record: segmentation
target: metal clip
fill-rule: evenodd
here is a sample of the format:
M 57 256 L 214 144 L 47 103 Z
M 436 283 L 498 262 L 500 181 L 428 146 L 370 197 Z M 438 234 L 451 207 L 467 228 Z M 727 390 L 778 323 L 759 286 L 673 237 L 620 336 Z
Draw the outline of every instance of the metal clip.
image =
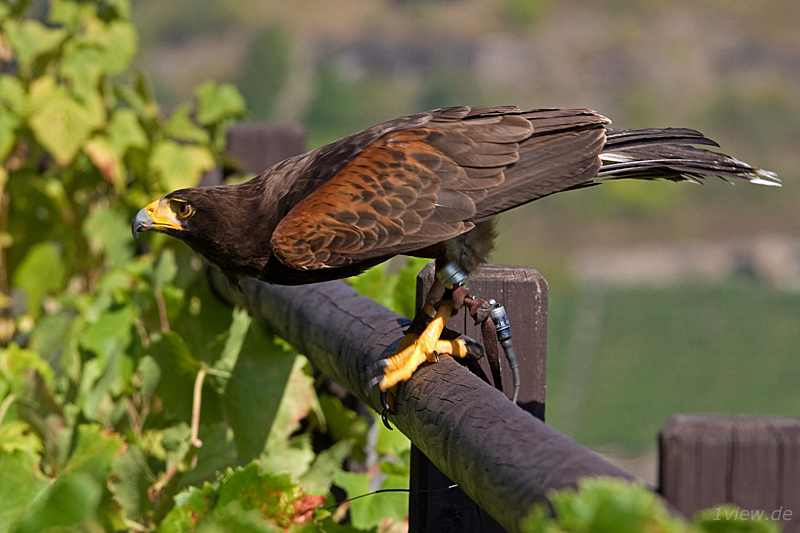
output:
M 459 287 L 465 283 L 467 279 L 467 276 L 455 262 L 449 262 L 436 271 L 436 278 L 448 289 Z
M 507 314 L 503 306 L 498 305 L 491 310 L 490 316 L 494 325 L 498 340 L 503 348 L 511 370 L 513 379 L 514 391 L 512 402 L 517 402 L 520 385 L 519 365 L 511 339 L 512 335 L 509 319 Z

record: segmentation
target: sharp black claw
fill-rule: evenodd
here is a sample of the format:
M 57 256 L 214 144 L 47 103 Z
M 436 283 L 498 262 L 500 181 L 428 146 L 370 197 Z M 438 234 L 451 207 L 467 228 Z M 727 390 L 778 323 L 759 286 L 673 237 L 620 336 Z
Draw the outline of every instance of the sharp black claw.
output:
M 394 430 L 389 423 L 388 418 L 388 414 L 396 414 L 391 408 L 388 403 L 387 395 L 387 391 L 380 391 L 380 401 L 382 408 L 381 417 L 383 424 L 390 430 Z
M 396 414 L 391 408 L 388 403 L 387 392 L 382 390 L 380 394 L 380 400 L 383 411 L 393 415 Z
M 393 428 L 390 424 L 388 420 L 388 410 L 384 409 L 381 414 L 381 418 L 383 423 L 387 429 L 392 430 L 393 430 Z

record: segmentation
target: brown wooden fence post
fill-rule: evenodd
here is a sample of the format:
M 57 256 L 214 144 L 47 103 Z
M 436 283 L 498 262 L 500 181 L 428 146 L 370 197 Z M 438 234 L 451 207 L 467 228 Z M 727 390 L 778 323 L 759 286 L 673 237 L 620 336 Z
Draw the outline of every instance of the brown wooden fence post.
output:
M 302 125 L 293 123 L 277 124 L 259 122 L 251 123 L 238 123 L 231 126 L 227 132 L 227 151 L 242 172 L 259 174 L 275 164 L 289 157 L 306 152 L 305 132 Z
M 676 415 L 667 422 L 659 434 L 660 474 L 660 493 L 681 512 L 688 516 L 701 509 L 714 508 L 730 502 L 752 519 L 754 511 L 763 511 L 766 518 L 783 520 L 785 533 L 800 532 L 800 419 L 771 417 L 732 417 L 689 415 Z
M 486 265 L 472 275 L 468 284 L 471 294 L 484 299 L 493 298 L 506 308 L 512 329 L 514 346 L 519 359 L 521 384 L 518 402 L 521 407 L 544 421 L 547 329 L 547 283 L 534 268 Z M 462 533 L 484 533 L 504 531 L 502 527 L 458 488 L 449 490 L 436 490 L 454 483 L 437 469 L 416 446 L 412 446 L 409 505 L 409 533 L 420 533 L 456 531 Z M 463 311 L 448 321 L 447 327 L 477 340 L 481 339 L 480 331 L 467 312 Z M 430 263 L 418 276 L 417 291 L 417 309 L 433 282 L 434 270 Z M 512 389 L 512 376 L 507 362 L 503 360 L 501 365 L 504 390 L 509 397 Z M 485 360 L 481 362 L 487 375 L 491 375 Z

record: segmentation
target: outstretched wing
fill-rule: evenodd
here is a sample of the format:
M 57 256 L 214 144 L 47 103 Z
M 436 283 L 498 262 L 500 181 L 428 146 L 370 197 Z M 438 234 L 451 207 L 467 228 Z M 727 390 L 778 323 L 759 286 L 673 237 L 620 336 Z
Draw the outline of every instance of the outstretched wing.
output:
M 606 119 L 587 110 L 545 110 L 523 113 L 503 107 L 493 113 L 493 108 L 455 108 L 433 113 L 428 124 L 388 132 L 364 149 L 332 177 L 294 206 L 277 226 L 271 238 L 273 251 L 286 266 L 303 270 L 346 266 L 354 262 L 416 251 L 447 240 L 472 229 L 475 223 L 518 205 L 585 181 L 596 175 Z

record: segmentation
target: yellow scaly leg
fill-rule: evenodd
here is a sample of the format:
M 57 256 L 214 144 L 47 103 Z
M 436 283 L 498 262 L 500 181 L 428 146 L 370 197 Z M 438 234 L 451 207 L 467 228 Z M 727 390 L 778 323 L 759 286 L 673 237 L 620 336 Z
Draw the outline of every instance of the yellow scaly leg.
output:
M 380 390 L 385 391 L 410 378 L 414 371 L 425 361 L 434 362 L 438 360 L 437 354 L 447 354 L 462 358 L 467 354 L 465 342 L 459 340 L 451 341 L 441 341 L 440 338 L 445 324 L 453 312 L 452 302 L 446 301 L 440 304 L 433 319 L 419 336 L 407 335 L 401 342 L 398 352 L 386 360 L 382 379 L 379 384 Z

